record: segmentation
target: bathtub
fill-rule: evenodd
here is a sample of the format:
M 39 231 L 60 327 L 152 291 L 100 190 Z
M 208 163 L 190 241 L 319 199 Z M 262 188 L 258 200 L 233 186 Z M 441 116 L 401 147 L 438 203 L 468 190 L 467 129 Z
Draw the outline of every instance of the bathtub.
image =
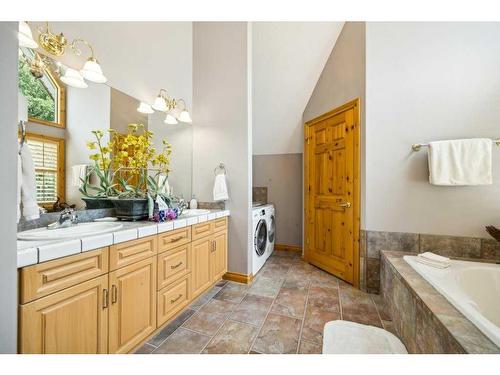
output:
M 500 265 L 484 263 L 452 260 L 450 268 L 438 269 L 416 262 L 416 256 L 405 256 L 404 260 L 427 281 L 496 345 L 500 347 Z

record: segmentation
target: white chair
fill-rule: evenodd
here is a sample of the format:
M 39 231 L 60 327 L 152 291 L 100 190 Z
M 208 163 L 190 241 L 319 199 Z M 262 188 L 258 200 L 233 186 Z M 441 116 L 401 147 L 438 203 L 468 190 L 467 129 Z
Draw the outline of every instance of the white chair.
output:
M 401 341 L 393 334 L 383 329 L 376 327 L 347 321 L 337 320 L 328 322 L 324 327 L 323 340 L 323 354 L 407 354 L 407 350 Z

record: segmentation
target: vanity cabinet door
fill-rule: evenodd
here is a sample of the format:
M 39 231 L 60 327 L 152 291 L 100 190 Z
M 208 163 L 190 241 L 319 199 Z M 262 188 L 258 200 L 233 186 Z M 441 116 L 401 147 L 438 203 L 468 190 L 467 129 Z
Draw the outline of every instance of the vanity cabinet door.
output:
M 140 343 L 156 329 L 156 302 L 157 260 L 155 256 L 122 268 L 109 274 L 109 291 L 110 295 L 109 320 L 109 353 L 127 353 Z
M 221 231 L 223 232 L 218 232 L 213 236 L 213 240 L 210 259 L 210 274 L 212 282 L 220 280 L 227 270 L 227 231 Z
M 19 341 L 20 353 L 45 354 L 94 354 L 107 353 L 108 333 L 108 275 L 104 275 L 24 305 L 20 305 L 20 322 Z
M 212 282 L 210 275 L 210 263 L 212 244 L 213 239 L 211 237 L 206 237 L 196 241 L 192 242 L 192 255 L 193 259 L 192 276 L 192 297 L 195 297 L 208 288 Z

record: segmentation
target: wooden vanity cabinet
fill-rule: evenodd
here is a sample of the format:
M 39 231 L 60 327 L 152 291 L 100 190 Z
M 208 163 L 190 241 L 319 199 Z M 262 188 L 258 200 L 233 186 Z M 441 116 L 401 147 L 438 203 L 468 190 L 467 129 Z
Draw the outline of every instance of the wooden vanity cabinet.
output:
M 221 218 L 172 231 L 130 241 L 26 267 L 19 271 L 20 291 L 19 322 L 19 353 L 129 353 L 140 345 L 158 329 L 172 319 L 198 296 L 220 280 L 227 270 L 227 218 Z
M 156 297 L 157 263 L 156 257 L 152 257 L 114 271 L 109 274 L 109 353 L 126 353 L 140 343 L 156 329 Z
M 227 231 L 220 231 L 222 232 L 217 232 L 213 235 L 212 246 L 210 257 L 210 274 L 211 282 L 215 282 L 221 279 L 223 275 L 227 272 Z
M 108 275 L 104 275 L 20 306 L 19 337 L 19 345 L 20 353 L 33 354 L 61 354 L 74 353 L 91 354 L 108 353 L 108 318 L 107 299 Z

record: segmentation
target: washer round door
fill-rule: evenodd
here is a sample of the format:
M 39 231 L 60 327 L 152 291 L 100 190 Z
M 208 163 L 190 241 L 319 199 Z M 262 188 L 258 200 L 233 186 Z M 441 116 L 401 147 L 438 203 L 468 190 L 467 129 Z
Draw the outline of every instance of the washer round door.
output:
M 275 217 L 276 216 L 272 215 L 270 217 L 270 224 L 268 238 L 270 243 L 273 243 L 275 239 L 275 231 L 276 227 L 275 222 Z
M 254 239 L 254 245 L 255 251 L 258 256 L 262 256 L 264 254 L 267 247 L 267 240 L 268 234 L 267 225 L 264 219 L 262 219 L 258 222 L 257 226 Z

